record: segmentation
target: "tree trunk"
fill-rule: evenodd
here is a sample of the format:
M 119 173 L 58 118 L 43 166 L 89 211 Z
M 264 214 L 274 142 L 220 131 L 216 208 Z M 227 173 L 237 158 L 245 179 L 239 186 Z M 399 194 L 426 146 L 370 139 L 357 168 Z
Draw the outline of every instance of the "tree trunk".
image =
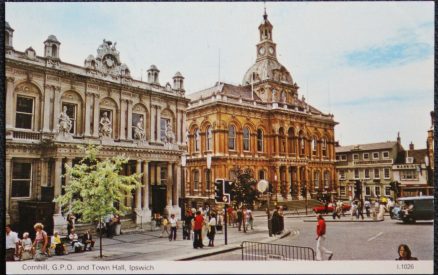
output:
M 103 258 L 103 254 L 102 251 L 103 253 L 102 248 L 103 250 L 102 243 L 102 238 L 103 240 L 102 236 L 103 228 L 102 228 L 103 226 L 102 219 L 100 219 L 100 224 L 101 222 L 100 227 L 100 258 Z

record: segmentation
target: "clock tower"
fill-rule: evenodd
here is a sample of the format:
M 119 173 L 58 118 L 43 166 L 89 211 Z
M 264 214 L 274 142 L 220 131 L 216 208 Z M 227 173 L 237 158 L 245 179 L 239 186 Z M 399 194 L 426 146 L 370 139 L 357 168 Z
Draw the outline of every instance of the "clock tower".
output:
M 259 30 L 260 38 L 260 42 L 256 45 L 257 49 L 257 58 L 256 62 L 257 62 L 263 59 L 275 59 L 276 61 L 276 44 L 273 42 L 272 37 L 272 31 L 273 27 L 271 23 L 269 22 L 267 13 L 266 12 L 266 8 L 263 17 L 263 21 L 261 25 L 260 23 Z

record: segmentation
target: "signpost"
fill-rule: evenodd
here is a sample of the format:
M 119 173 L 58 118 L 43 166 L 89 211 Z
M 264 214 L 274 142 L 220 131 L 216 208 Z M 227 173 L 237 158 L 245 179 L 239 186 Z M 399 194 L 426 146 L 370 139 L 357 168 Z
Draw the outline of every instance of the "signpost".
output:
M 224 229 L 224 237 L 225 245 L 227 245 L 227 213 L 228 203 L 231 203 L 231 189 L 233 182 L 228 180 L 220 179 L 216 179 L 215 182 L 215 202 L 218 203 L 224 203 L 224 224 L 225 222 Z

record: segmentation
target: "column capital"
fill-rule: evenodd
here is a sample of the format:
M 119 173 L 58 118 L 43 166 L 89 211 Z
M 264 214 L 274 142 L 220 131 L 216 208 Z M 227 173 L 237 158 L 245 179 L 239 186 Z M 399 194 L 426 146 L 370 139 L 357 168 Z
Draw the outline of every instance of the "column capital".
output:
M 13 84 L 15 81 L 15 77 L 9 76 L 7 76 L 6 79 L 8 83 L 12 82 Z

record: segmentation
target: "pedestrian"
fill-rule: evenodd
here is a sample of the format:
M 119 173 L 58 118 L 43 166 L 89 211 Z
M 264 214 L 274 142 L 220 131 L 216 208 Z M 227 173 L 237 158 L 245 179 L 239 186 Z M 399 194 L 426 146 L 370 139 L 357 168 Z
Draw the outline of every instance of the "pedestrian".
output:
M 328 200 L 325 200 L 324 208 L 324 212 L 327 216 L 328 212 L 328 208 L 329 204 Z
M 163 233 L 166 232 L 166 235 L 169 236 L 168 226 L 169 222 L 169 220 L 168 220 L 166 215 L 164 215 L 161 220 L 161 231 L 160 238 L 164 237 L 163 236 Z
M 192 226 L 194 233 L 193 243 L 193 247 L 196 249 L 199 248 L 203 248 L 202 237 L 202 230 L 204 222 L 204 219 L 201 213 L 201 211 L 197 211 L 196 214 L 196 215 L 192 222 Z
M 105 222 L 106 232 L 107 238 L 112 238 L 114 234 L 113 221 L 113 215 L 111 214 L 109 214 L 105 216 L 104 221 Z M 70 235 L 69 233 L 68 235 Z
M 358 220 L 360 215 L 363 221 L 364 220 L 363 211 L 363 204 L 361 200 L 359 200 L 357 204 L 357 218 Z
M 242 210 L 242 218 L 243 230 L 245 234 L 247 231 L 247 211 L 246 207 L 243 207 Z
M 95 242 L 92 238 L 92 236 L 89 230 L 87 230 L 85 234 L 82 237 L 82 243 L 83 243 L 85 247 L 84 246 L 84 251 L 88 250 L 87 249 L 87 246 L 89 246 L 89 251 L 91 251 L 94 246 Z
M 190 240 L 191 231 L 192 225 L 193 215 L 191 211 L 192 210 L 188 210 L 185 216 L 184 221 L 184 230 L 183 239 L 186 240 Z
M 377 216 L 377 220 L 383 221 L 384 220 L 385 206 L 382 202 L 379 207 L 379 211 Z
M 75 229 L 72 229 L 70 234 L 69 237 L 71 244 L 71 245 L 75 252 L 82 252 L 83 248 L 84 248 L 84 244 L 82 244 L 79 240 L 78 236 L 75 231 Z
M 392 210 L 394 209 L 395 203 L 391 198 L 389 198 L 387 204 L 387 209 L 389 213 L 391 218 L 393 218 L 393 215 Z
M 279 213 L 279 226 L 280 232 L 279 234 L 284 231 L 284 211 L 283 206 L 279 206 L 278 215 Z
M 11 227 L 12 226 L 8 224 L 5 228 L 6 236 L 6 261 L 15 261 L 15 257 L 18 256 L 19 251 L 19 247 L 20 241 L 16 232 L 12 231 Z
M 339 207 L 340 209 L 338 202 L 336 201 L 334 201 L 333 206 L 333 211 L 332 216 L 334 220 L 335 220 L 337 216 L 340 220 L 339 209 L 340 211 Z
M 369 219 L 370 216 L 370 210 L 371 204 L 369 200 L 367 198 L 364 203 L 365 211 L 366 209 L 366 214 Z
M 20 242 L 19 257 L 20 260 L 25 260 L 33 258 L 34 253 L 33 248 L 32 242 L 28 232 L 24 232 L 23 234 L 23 238 Z
M 326 224 L 324 219 L 321 214 L 317 214 L 317 227 L 316 231 L 317 235 L 316 241 L 317 239 L 316 250 L 317 250 L 316 255 L 316 260 L 320 261 L 323 260 L 322 256 L 324 253 L 328 255 L 329 255 L 328 260 L 331 260 L 333 256 L 333 252 L 329 250 L 324 246 L 325 240 L 326 228 Z
M 75 226 L 75 222 L 76 218 L 74 214 L 73 213 L 69 213 L 67 216 L 67 235 L 70 235 L 71 231 Z
M 411 251 L 409 247 L 405 244 L 400 244 L 398 248 L 398 250 L 399 258 L 396 258 L 396 260 L 418 260 L 418 258 L 416 257 L 412 257 L 411 255 Z
M 217 222 L 215 213 L 212 213 L 211 216 L 210 220 L 208 224 L 209 228 L 208 229 L 208 233 L 207 235 L 209 239 L 209 243 L 208 246 L 210 247 L 214 247 L 214 240 L 216 232 L 216 228 Z
M 227 221 L 229 226 L 230 224 L 230 227 L 233 220 L 233 209 L 231 205 L 227 208 Z
M 277 206 L 273 213 L 271 222 L 272 224 L 272 234 L 275 235 L 280 234 L 281 232 L 280 218 L 279 211 L 279 207 Z
M 34 225 L 34 229 L 36 232 L 35 240 L 34 241 L 33 246 L 35 253 L 35 260 L 37 261 L 41 261 L 46 260 L 47 247 L 48 243 L 48 238 L 47 234 L 43 229 L 44 227 L 42 223 L 37 223 Z
M 253 219 L 254 221 L 252 211 L 249 209 L 247 209 L 246 214 L 246 218 L 248 226 L 248 228 L 249 226 L 252 231 L 253 229 Z M 246 229 L 249 230 L 249 228 Z
M 237 219 L 238 227 L 238 231 L 241 231 L 241 229 L 243 221 L 243 215 L 242 210 L 240 207 L 237 211 Z
M 350 213 L 351 217 L 351 220 L 353 220 L 353 217 L 356 216 L 357 206 L 355 201 L 352 201 Z
M 175 218 L 175 214 L 171 214 L 171 216 L 169 220 L 170 229 L 169 240 L 169 241 L 176 240 L 177 230 L 177 221 L 178 221 L 176 217 Z

